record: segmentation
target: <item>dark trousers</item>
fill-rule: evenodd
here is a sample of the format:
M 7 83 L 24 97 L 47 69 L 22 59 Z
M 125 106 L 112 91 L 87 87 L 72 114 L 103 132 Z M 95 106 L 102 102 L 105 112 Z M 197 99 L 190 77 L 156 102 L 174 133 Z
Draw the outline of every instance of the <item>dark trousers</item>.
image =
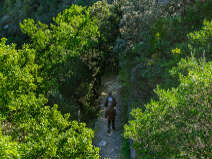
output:
M 111 127 L 111 122 L 112 124 L 112 129 L 115 130 L 115 119 L 111 120 L 108 119 L 108 130 L 110 133 Z

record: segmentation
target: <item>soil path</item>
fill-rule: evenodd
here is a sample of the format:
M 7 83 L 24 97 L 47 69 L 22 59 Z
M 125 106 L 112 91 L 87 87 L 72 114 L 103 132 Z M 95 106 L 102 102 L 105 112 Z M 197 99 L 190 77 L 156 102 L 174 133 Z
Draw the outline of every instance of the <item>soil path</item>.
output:
M 120 92 L 121 88 L 121 84 L 117 76 L 109 79 L 108 79 L 102 83 L 104 83 L 102 90 L 101 89 L 100 106 L 101 108 L 100 115 L 95 124 L 95 132 L 94 145 L 100 148 L 100 153 L 101 159 L 120 159 L 120 155 L 122 138 L 121 136 L 122 130 L 121 118 L 120 117 L 121 113 L 120 112 L 122 104 L 121 99 Z M 117 101 L 116 111 L 117 113 L 115 124 L 116 130 L 114 131 L 110 134 L 107 133 L 107 121 L 104 117 L 104 104 L 106 96 L 110 90 Z

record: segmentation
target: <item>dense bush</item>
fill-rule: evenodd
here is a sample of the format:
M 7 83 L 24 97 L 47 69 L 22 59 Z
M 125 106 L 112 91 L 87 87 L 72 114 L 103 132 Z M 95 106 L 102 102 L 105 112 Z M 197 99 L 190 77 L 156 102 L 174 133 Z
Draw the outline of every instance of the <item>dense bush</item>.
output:
M 71 72 L 75 73 L 73 66 L 69 66 L 70 61 L 73 64 L 80 65 L 80 58 L 85 54 L 92 56 L 90 49 L 97 44 L 99 34 L 97 25 L 96 25 L 94 20 L 91 19 L 88 12 L 85 8 L 74 5 L 69 9 L 64 10 L 62 14 L 58 14 L 58 16 L 54 19 L 54 23 L 49 26 L 40 22 L 36 23 L 31 19 L 26 20 L 20 25 L 23 32 L 31 37 L 32 43 L 32 47 L 36 49 L 36 61 L 42 68 L 42 72 L 48 73 L 45 77 L 50 79 L 59 81 L 64 79 L 66 76 L 70 76 Z
M 162 3 L 157 3 L 160 2 L 156 0 L 150 1 L 152 0 L 125 0 L 125 2 L 122 6 L 121 9 L 123 13 L 123 18 L 121 19 L 120 26 L 121 38 L 126 39 L 131 49 L 136 43 L 143 41 L 148 38 L 152 39 L 156 32 L 152 32 L 151 27 L 158 23 L 157 27 L 160 34 L 160 29 L 162 29 L 161 31 L 166 33 L 171 39 L 181 40 L 182 35 L 183 33 L 192 31 L 195 29 L 200 28 L 204 19 L 211 20 L 211 7 L 212 2 L 210 1 L 203 2 L 199 0 L 194 2 L 193 1 L 177 0 L 169 0 L 167 4 L 163 5 Z M 180 39 L 177 39 L 180 37 L 175 35 L 181 35 Z M 174 18 L 174 20 L 170 19 Z M 172 32 L 170 35 L 170 31 Z M 162 19 L 162 21 L 159 20 Z
M 136 16 L 132 16 L 130 21 L 125 18 L 129 16 L 128 11 L 125 17 L 125 9 L 136 8 L 141 12 L 151 13 L 151 7 L 144 10 L 139 10 L 138 3 L 127 3 L 123 8 L 123 16 L 122 20 L 124 30 L 121 35 L 123 39 L 127 39 L 131 48 L 124 52 L 122 52 L 120 60 L 122 64 L 123 73 L 128 67 L 130 62 L 132 66 L 131 79 L 124 85 L 132 85 L 133 89 L 128 91 L 133 92 L 138 100 L 140 96 L 140 101 L 149 101 L 145 99 L 152 98 L 153 90 L 157 84 L 162 84 L 165 89 L 177 85 L 178 83 L 176 79 L 170 76 L 169 71 L 170 68 L 176 65 L 180 58 L 188 56 L 192 54 L 196 57 L 200 57 L 204 54 L 206 58 L 210 58 L 210 28 L 210 21 L 208 22 L 211 18 L 210 13 L 211 1 L 207 1 L 207 3 L 198 2 L 197 2 L 191 6 L 187 5 L 185 11 L 187 13 L 182 16 L 179 14 L 178 9 L 174 14 L 169 14 L 170 9 L 162 6 L 154 9 L 164 12 L 161 16 L 156 15 L 152 15 L 155 20 L 150 22 L 147 29 L 131 30 L 135 35 L 135 40 L 128 38 L 128 33 L 131 35 L 128 25 L 137 23 Z M 137 17 L 142 23 L 136 24 L 142 27 L 147 26 L 145 22 L 143 25 L 142 18 L 146 14 L 142 14 Z M 171 1 L 169 5 L 172 6 L 182 2 L 177 0 L 176 3 Z M 202 26 L 206 26 L 201 31 Z M 202 38 L 207 39 L 207 43 Z M 203 24 L 204 19 L 208 19 L 204 22 Z M 198 13 L 200 9 L 202 12 Z M 133 12 L 133 9 L 129 11 Z M 194 39 L 198 37 L 200 39 Z
M 212 53 L 212 45 L 211 47 L 212 41 L 212 20 L 210 21 L 205 20 L 203 24 L 202 30 L 193 32 L 188 35 L 189 42 L 189 46 L 188 46 L 194 56 L 198 57 L 202 57 L 202 56 L 206 58 L 207 60 L 211 60 L 212 58 L 211 51 Z
M 1 111 L 16 110 L 21 109 L 19 101 L 20 100 L 26 97 L 26 98 L 30 96 L 34 96 L 36 95 L 31 92 L 36 92 L 37 86 L 42 80 L 43 79 L 39 77 L 37 73 L 38 67 L 39 66 L 34 63 L 35 57 L 35 52 L 26 45 L 27 46 L 24 46 L 22 50 L 16 50 L 14 45 L 9 46 L 5 45 L 6 41 L 6 39 L 2 39 L 1 43 L 0 44 L 0 62 L 1 60 L 0 69 L 0 84 L 1 82 L 0 90 L 1 88 L 0 95 L 0 99 Z
M 152 101 L 146 105 L 146 109 L 143 113 L 141 109 L 133 109 L 132 116 L 136 119 L 129 122 L 129 125 L 125 125 L 125 137 L 128 137 L 134 140 L 134 144 L 137 152 L 147 156 L 149 158 L 200 158 L 212 158 L 211 149 L 211 142 L 212 136 L 211 132 L 212 120 L 211 112 L 212 108 L 211 97 L 212 89 L 211 85 L 212 77 L 212 63 L 198 62 L 193 58 L 181 61 L 178 66 L 181 67 L 189 64 L 193 66 L 184 69 L 189 73 L 186 75 L 180 75 L 180 85 L 176 88 L 170 90 L 156 89 L 156 92 L 159 97 L 159 101 Z
M 8 37 L 9 38 L 9 42 L 15 42 L 19 44 L 19 45 L 22 44 L 28 40 L 21 32 L 19 28 L 19 23 L 23 21 L 24 19 L 29 18 L 35 19 L 36 21 L 40 21 L 44 23 L 49 23 L 52 21 L 52 17 L 56 16 L 58 13 L 67 8 L 72 4 L 75 3 L 82 5 L 90 5 L 96 1 L 97 0 L 90 0 L 86 1 L 80 0 L 44 0 L 46 1 L 40 0 L 23 0 L 25 1 L 19 0 L 4 0 L 0 2 L 2 7 L 0 11 L 0 16 L 1 14 L 2 19 L 0 19 L 0 25 L 1 29 L 0 33 L 4 36 Z
M 1 130 L 0 131 L 0 158 L 3 158 L 8 159 L 12 157 L 13 158 L 19 158 L 20 156 L 19 152 L 18 154 L 18 150 L 17 146 L 18 147 L 17 143 L 12 141 L 11 138 L 12 137 L 7 136 L 3 136 Z
M 92 119 L 96 114 L 95 99 L 98 97 L 96 88 L 100 85 L 95 77 L 101 72 L 106 59 L 102 52 L 108 53 L 112 51 L 113 44 L 118 33 L 119 12 L 117 6 L 110 5 L 105 2 L 100 2 L 91 7 L 82 7 L 74 5 L 60 13 L 52 20 L 50 25 L 46 24 L 40 21 L 47 21 L 49 14 L 45 20 L 41 19 L 25 19 L 20 24 L 22 32 L 28 36 L 29 43 L 24 45 L 17 50 L 15 44 L 7 45 L 7 39 L 2 39 L 0 45 L 0 122 L 2 129 L 0 133 L 1 138 L 0 143 L 0 156 L 6 158 L 99 158 L 98 149 L 92 145 L 92 140 L 94 136 L 93 131 L 87 128 L 85 124 L 74 121 L 70 121 L 69 114 L 62 115 L 59 110 L 63 110 L 65 106 L 72 115 L 70 119 L 77 119 L 76 114 L 80 108 L 83 115 L 82 121 L 87 121 Z M 49 2 L 48 8 L 50 12 L 55 9 L 54 6 L 58 1 L 51 2 L 27 1 L 15 1 L 22 18 L 29 17 L 36 17 L 40 8 L 40 3 L 45 4 Z M 9 23 L 10 18 L 18 10 L 14 9 L 14 13 L 3 18 Z M 12 0 L 4 3 L 10 7 L 14 1 Z M 13 23 L 23 20 L 17 16 Z M 101 16 L 102 11 L 107 12 Z M 112 33 L 108 36 L 106 32 Z M 9 29 L 13 31 L 10 25 Z M 21 9 L 23 4 L 24 10 Z
M 98 158 L 98 149 L 92 146 L 92 139 L 94 136 L 93 131 L 85 127 L 85 124 L 74 121 L 70 122 L 68 114 L 64 116 L 57 110 L 57 105 L 55 105 L 51 108 L 44 105 L 48 102 L 44 95 L 37 93 L 40 85 L 45 79 L 39 76 L 38 65 L 36 64 L 35 51 L 26 45 L 21 50 L 16 50 L 14 45 L 5 45 L 6 40 L 2 39 L 0 46 L 0 62 L 1 60 L 0 70 L 0 121 L 2 129 L 1 131 L 0 148 L 0 153 L 1 157 L 8 158 L 12 157 L 17 158 L 41 158 Z M 12 138 L 8 137 L 9 134 Z
M 99 158 L 98 149 L 92 145 L 92 141 L 94 134 L 92 130 L 87 128 L 85 124 L 74 121 L 70 121 L 70 115 L 62 115 L 59 110 L 67 109 L 72 114 L 71 119 L 76 119 L 80 116 L 76 115 L 80 108 L 82 115 L 80 121 L 90 121 L 96 114 L 95 100 L 97 97 L 97 88 L 99 84 L 96 77 L 102 69 L 105 58 L 103 51 L 110 52 L 115 38 L 118 33 L 117 25 L 119 18 L 117 8 L 104 2 L 88 8 L 74 5 L 60 13 L 52 21 L 50 25 L 31 19 L 25 19 L 20 25 L 22 32 L 26 34 L 30 40 L 30 44 L 24 44 L 21 49 L 16 50 L 16 44 L 6 45 L 7 40 L 3 38 L 0 44 L 0 120 L 2 129 L 0 133 L 1 137 L 0 144 L 0 156 L 6 158 L 44 158 Z M 108 11 L 105 15 L 100 15 L 103 10 Z M 107 35 L 108 28 L 113 37 Z M 28 4 L 28 0 L 23 2 Z
M 143 10 L 140 7 L 139 2 L 135 3 L 128 3 L 123 8 L 126 15 L 123 15 L 122 24 L 123 31 L 121 35 L 123 39 L 128 40 L 129 47 L 121 57 L 122 66 L 120 75 L 123 82 L 124 90 L 129 92 L 125 98 L 127 99 L 125 105 L 129 106 L 128 111 L 135 107 L 139 109 L 133 109 L 132 118 L 129 125 L 125 127 L 125 137 L 133 140 L 135 148 L 140 155 L 137 157 L 156 158 L 211 158 L 211 131 L 208 126 L 204 127 L 197 121 L 205 122 L 205 125 L 211 125 L 211 104 L 210 100 L 211 92 L 211 33 L 211 1 L 204 2 L 198 1 L 191 5 L 189 3 L 185 6 L 178 8 L 176 4 L 180 5 L 187 1 L 172 1 L 164 7 L 150 7 Z M 139 14 L 135 17 L 134 14 L 127 14 L 132 12 L 137 9 L 139 13 L 153 13 L 155 8 L 160 14 L 150 16 L 150 23 L 145 22 L 143 23 L 141 17 L 146 14 Z M 133 30 L 133 27 L 127 26 L 138 26 L 144 29 Z M 199 63 L 196 59 L 204 58 L 204 62 Z M 196 117 L 201 114 L 205 117 L 200 119 Z M 177 65 L 182 58 L 186 58 L 190 59 L 182 61 Z M 204 87 L 204 99 L 201 91 Z M 195 58 L 187 58 L 194 55 Z M 192 114 L 192 110 L 198 114 Z M 158 84 L 160 88 L 155 89 Z M 148 1 L 142 1 L 142 4 Z M 195 86 L 195 80 L 198 81 Z M 200 106 L 197 105 L 202 102 Z M 192 79 L 194 75 L 195 79 Z
M 94 101 L 95 95 L 93 92 L 89 92 L 89 88 L 93 90 L 94 87 L 98 87 L 98 85 L 90 88 L 89 86 L 92 81 L 95 77 L 96 73 L 99 68 L 99 63 L 101 63 L 101 51 L 97 50 L 98 40 L 100 35 L 97 24 L 95 18 L 90 17 L 90 11 L 84 7 L 81 7 L 73 4 L 70 8 L 65 10 L 52 20 L 55 22 L 49 26 L 40 22 L 36 22 L 31 19 L 25 20 L 20 24 L 22 31 L 30 37 L 31 41 L 31 48 L 34 48 L 36 52 L 35 56 L 35 60 L 39 67 L 40 76 L 46 79 L 40 86 L 39 91 L 43 91 L 51 96 L 51 92 L 55 92 L 55 90 L 59 90 L 66 99 L 74 99 L 70 102 L 74 104 L 69 109 L 73 114 L 77 112 L 75 108 L 77 104 L 79 109 L 79 104 L 84 105 L 88 105 L 88 107 L 94 107 Z M 84 98 L 85 103 L 79 103 L 79 98 Z M 83 110 L 88 108 L 84 108 L 80 108 Z
M 121 13 L 120 8 L 121 7 L 120 3 L 116 3 L 108 4 L 108 2 L 104 0 L 103 1 L 99 1 L 93 4 L 90 8 L 90 13 L 92 17 L 96 19 L 100 34 L 99 42 L 98 46 L 101 51 L 103 52 L 103 57 L 101 58 L 106 59 L 101 63 L 101 67 L 104 71 L 106 69 L 105 65 L 109 71 L 108 67 L 113 69 L 110 69 L 116 71 L 118 70 L 113 68 L 118 68 L 117 67 L 118 63 L 118 58 L 119 54 L 113 52 L 113 47 L 114 49 L 115 42 L 120 33 L 119 32 L 119 22 L 121 17 Z
M 159 17 L 160 17 L 162 10 L 159 8 L 162 8 L 158 5 L 156 0 L 151 1 L 149 0 L 126 0 L 123 6 L 122 7 L 123 17 L 120 22 L 120 29 L 121 35 L 123 39 L 127 40 L 131 47 L 132 47 L 132 45 L 143 40 L 143 37 L 142 32 L 143 32 L 149 28 L 152 23 L 153 22 Z
M 121 14 L 119 10 L 119 3 L 115 4 L 109 4 L 105 1 L 99 1 L 95 3 L 90 7 L 90 13 L 95 19 L 96 17 L 97 22 L 101 35 L 102 45 L 113 45 L 115 40 L 119 33 L 118 26 Z M 108 47 L 112 47 L 114 46 L 110 46 Z M 100 47 L 102 47 L 101 44 Z
M 93 98 L 96 98 L 94 90 L 96 86 L 95 76 L 100 68 L 103 59 L 101 53 L 103 50 L 99 48 L 98 41 L 102 39 L 108 41 L 108 37 L 104 37 L 104 29 L 99 32 L 100 26 L 103 26 L 102 21 L 108 16 L 108 20 L 113 15 L 105 15 L 98 19 L 98 15 L 91 15 L 91 8 L 81 7 L 74 5 L 69 9 L 65 10 L 53 19 L 53 24 L 47 25 L 40 22 L 36 22 L 31 19 L 25 20 L 20 24 L 22 31 L 30 37 L 32 43 L 23 45 L 22 49 L 16 50 L 15 45 L 5 45 L 6 41 L 4 38 L 1 43 L 1 56 L 0 60 L 5 62 L 0 64 L 0 82 L 1 80 L 0 92 L 1 114 L 2 118 L 1 122 L 3 135 L 10 135 L 13 140 L 5 140 L 3 143 L 11 141 L 11 144 L 18 145 L 18 148 L 14 147 L 14 153 L 6 154 L 2 148 L 2 155 L 6 156 L 13 155 L 19 155 L 26 158 L 98 158 L 98 149 L 92 146 L 93 131 L 76 122 L 70 122 L 68 115 L 63 116 L 57 109 L 55 103 L 64 104 L 59 107 L 61 111 L 62 107 L 71 103 L 67 109 L 77 119 L 76 113 L 80 108 L 84 116 L 83 121 L 91 119 L 95 110 Z M 45 106 L 48 102 L 52 107 Z M 51 101 L 46 100 L 47 96 Z M 113 44 L 111 42 L 108 46 Z

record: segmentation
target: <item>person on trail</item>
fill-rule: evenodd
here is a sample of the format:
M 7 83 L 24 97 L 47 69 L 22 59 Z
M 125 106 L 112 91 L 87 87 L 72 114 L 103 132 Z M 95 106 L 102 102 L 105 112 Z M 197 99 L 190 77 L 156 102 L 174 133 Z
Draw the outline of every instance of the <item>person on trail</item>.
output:
M 108 122 L 108 131 L 106 132 L 110 133 L 111 129 L 111 122 L 112 124 L 112 129 L 115 130 L 115 120 L 116 112 L 116 108 L 115 108 L 117 103 L 115 99 L 112 95 L 112 92 L 109 92 L 107 97 L 106 98 L 105 105 L 104 103 L 105 109 L 105 118 L 107 118 Z

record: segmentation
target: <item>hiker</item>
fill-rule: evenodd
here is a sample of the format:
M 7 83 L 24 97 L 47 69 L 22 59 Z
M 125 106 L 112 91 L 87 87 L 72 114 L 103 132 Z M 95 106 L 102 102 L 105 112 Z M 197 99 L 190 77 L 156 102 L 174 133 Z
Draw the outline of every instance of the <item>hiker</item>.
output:
M 112 129 L 115 130 L 115 122 L 116 110 L 115 108 L 117 103 L 115 99 L 112 95 L 112 92 L 109 92 L 107 97 L 106 98 L 105 105 L 104 103 L 105 109 L 105 118 L 107 118 L 108 122 L 108 131 L 106 132 L 110 133 L 111 129 L 111 122 L 112 124 Z

